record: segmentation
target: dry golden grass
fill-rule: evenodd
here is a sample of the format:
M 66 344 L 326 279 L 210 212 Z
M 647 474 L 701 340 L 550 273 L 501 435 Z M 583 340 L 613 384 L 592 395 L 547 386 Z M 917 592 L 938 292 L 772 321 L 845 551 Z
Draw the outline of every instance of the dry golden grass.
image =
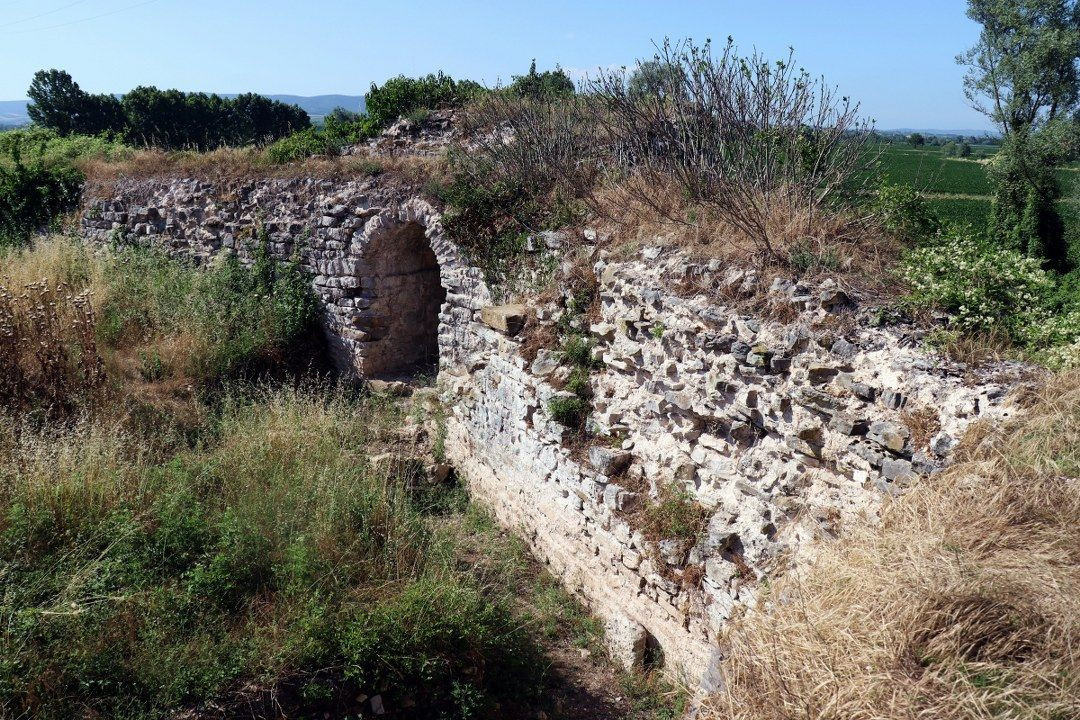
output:
M 954 467 L 914 488 L 887 509 L 880 525 L 853 528 L 844 538 L 823 548 L 812 567 L 773 586 L 764 611 L 751 613 L 728 631 L 727 690 L 712 697 L 704 717 L 743 720 L 858 720 L 1024 718 L 1080 718 L 1080 463 L 1080 373 L 1072 372 L 1054 378 L 1024 415 L 996 429 L 977 427 L 968 435 Z
M 767 291 L 773 277 L 798 277 L 810 280 L 828 277 L 864 295 L 886 296 L 895 294 L 898 288 L 888 269 L 898 258 L 900 249 L 894 239 L 851 213 L 821 213 L 812 217 L 805 213 L 792 214 L 780 207 L 768 217 L 767 228 L 776 255 L 768 256 L 752 238 L 714 214 L 687 201 L 674 180 L 663 186 L 651 181 L 647 192 L 639 186 L 644 180 L 631 178 L 619 183 L 606 183 L 591 196 L 589 206 L 611 227 L 613 246 L 631 251 L 646 245 L 662 244 L 684 250 L 698 263 L 716 259 L 737 267 L 755 267 L 761 280 L 757 285 Z M 693 279 L 687 279 L 686 291 L 704 292 L 710 289 L 694 285 Z
M 9 412 L 37 407 L 54 417 L 91 411 L 97 419 L 125 422 L 130 411 L 144 405 L 165 411 L 183 426 L 194 426 L 198 419 L 193 380 L 186 371 L 193 358 L 204 354 L 209 339 L 189 327 L 167 335 L 129 338 L 113 347 L 99 342 L 96 335 L 98 312 L 110 297 L 107 259 L 75 239 L 58 236 L 36 240 L 32 245 L 0 252 L 0 366 L 7 370 L 0 380 L 0 405 Z M 148 377 L 147 358 L 160 359 L 162 372 Z M 114 390 L 119 386 L 125 390 L 118 395 Z
M 0 256 L 0 365 L 4 370 L 0 380 L 0 405 L 9 412 L 36 409 L 50 416 L 66 416 L 78 406 L 95 404 L 105 389 L 105 372 L 95 335 L 96 325 L 92 286 L 101 283 L 100 272 L 96 276 L 85 249 L 70 242 L 56 240 L 44 242 L 38 250 L 8 250 Z
M 104 293 L 106 285 L 104 281 L 103 268 L 92 260 L 93 253 L 89 248 L 68 238 L 60 237 L 51 237 L 36 240 L 32 246 L 0 250 L 0 284 L 11 289 L 23 288 L 33 283 L 46 282 L 51 285 L 67 285 L 79 291 L 89 290 L 96 298 Z
M 264 151 L 255 148 L 223 149 L 207 152 L 181 151 L 168 152 L 156 149 L 141 150 L 121 159 L 90 158 L 77 163 L 92 186 L 106 188 L 122 178 L 142 179 L 180 177 L 203 177 L 219 180 L 248 180 L 272 178 L 315 178 L 345 180 L 379 175 L 385 183 L 395 182 L 418 186 L 432 178 L 444 177 L 448 171 L 445 158 L 440 156 L 392 155 L 370 153 L 339 157 L 320 156 L 289 164 L 275 164 L 268 159 Z

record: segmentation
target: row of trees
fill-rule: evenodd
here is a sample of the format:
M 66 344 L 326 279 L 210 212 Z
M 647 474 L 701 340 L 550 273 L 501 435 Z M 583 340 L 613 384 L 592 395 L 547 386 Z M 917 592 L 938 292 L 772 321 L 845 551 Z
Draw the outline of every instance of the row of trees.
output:
M 941 135 L 925 135 L 919 132 L 914 132 L 904 136 L 891 135 L 892 138 L 898 138 L 915 147 L 934 146 L 943 147 L 949 144 L 960 145 L 964 144 L 973 145 L 995 145 L 1000 144 L 1000 139 L 990 135 L 981 136 Z
M 83 91 L 67 72 L 56 69 L 36 72 L 28 92 L 31 102 L 27 113 L 36 124 L 53 130 L 62 135 L 111 133 L 134 145 L 159 147 L 167 149 L 212 149 L 217 147 L 268 143 L 310 126 L 310 118 L 301 108 L 249 93 L 230 99 L 202 93 L 187 93 L 176 90 L 160 90 L 154 87 L 139 87 L 119 99 L 109 94 L 91 94 Z

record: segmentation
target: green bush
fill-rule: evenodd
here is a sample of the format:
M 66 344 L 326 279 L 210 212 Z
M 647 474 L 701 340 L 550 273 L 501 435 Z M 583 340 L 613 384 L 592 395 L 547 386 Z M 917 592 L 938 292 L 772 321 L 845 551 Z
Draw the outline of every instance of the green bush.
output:
M 270 161 L 276 164 L 285 164 L 318 155 L 337 155 L 341 149 L 335 141 L 317 128 L 309 128 L 276 141 L 266 148 L 266 154 Z
M 583 428 L 585 422 L 591 409 L 588 400 L 574 394 L 573 396 L 559 396 L 552 399 L 548 405 L 549 414 L 556 422 L 573 429 Z
M 297 263 L 275 261 L 267 253 L 265 241 L 259 241 L 252 267 L 245 267 L 237 256 L 229 253 L 205 270 L 194 268 L 161 252 L 134 247 L 119 249 L 108 271 L 109 297 L 102 309 L 99 334 L 113 348 L 145 337 L 187 335 L 196 340 L 183 369 L 200 380 L 235 375 L 284 357 L 285 351 L 307 337 L 317 322 L 319 307 L 309 279 Z
M 125 159 L 134 153 L 134 149 L 109 134 L 95 135 L 72 135 L 62 136 L 54 131 L 39 127 L 32 127 L 4 132 L 0 132 L 0 165 L 11 165 L 10 159 L 16 146 L 33 151 L 44 166 L 70 165 L 79 161 L 97 159 L 108 161 Z
M 939 243 L 912 251 L 906 258 L 902 273 L 910 288 L 909 301 L 920 306 L 933 307 L 949 313 L 953 323 L 961 330 L 984 330 L 1005 329 L 1012 338 L 1020 338 L 1027 327 L 1043 317 L 1047 296 L 1053 286 L 1053 279 L 1041 267 L 1039 261 L 1025 257 L 1018 252 L 997 247 L 981 237 L 955 231 L 943 237 Z
M 1040 359 L 1054 366 L 1074 365 L 1080 358 L 1080 303 L 1073 292 L 1075 279 L 1044 270 L 1040 261 L 1014 250 L 1001 248 L 989 239 L 953 229 L 934 243 L 911 251 L 902 264 L 901 275 L 909 287 L 908 301 L 912 306 L 931 308 L 947 313 L 951 327 L 965 333 L 991 333 L 1002 334 Z
M 875 193 L 874 210 L 883 228 L 888 232 L 900 238 L 915 241 L 924 241 L 933 235 L 940 229 L 941 221 L 930 207 L 924 196 L 911 185 L 884 185 Z
M 62 214 L 76 208 L 83 183 L 82 174 L 68 166 L 46 167 L 40 157 L 31 165 L 24 164 L 21 155 L 21 145 L 17 140 L 10 148 L 11 168 L 0 165 L 0 245 L 18 245 L 26 242 L 34 232 L 53 228 Z
M 375 130 L 381 130 L 401 117 L 408 117 L 419 111 L 457 106 L 483 92 L 483 87 L 472 81 L 458 81 L 440 72 L 416 78 L 411 78 L 401 75 L 390 79 L 380 86 L 373 83 L 366 97 L 366 114 Z
M 322 128 L 308 128 L 276 141 L 265 149 L 268 159 L 274 164 L 285 164 L 318 155 L 337 156 L 347 147 L 364 141 L 377 134 L 377 130 L 369 117 L 361 117 L 356 119 L 343 115 L 330 115 Z

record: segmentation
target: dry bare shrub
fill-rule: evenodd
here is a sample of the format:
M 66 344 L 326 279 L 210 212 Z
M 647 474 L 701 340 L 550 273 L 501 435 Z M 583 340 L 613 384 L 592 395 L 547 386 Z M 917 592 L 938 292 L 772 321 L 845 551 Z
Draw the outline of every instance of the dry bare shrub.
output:
M 913 447 L 920 448 L 926 447 L 932 437 L 937 434 L 940 429 L 940 419 L 938 410 L 929 406 L 909 407 L 901 413 L 901 422 L 911 431 L 911 442 Z
M 46 278 L 14 289 L 0 285 L 0 368 L 0 405 L 8 412 L 39 412 L 51 417 L 68 415 L 81 405 L 93 402 L 104 389 L 105 375 L 95 336 L 95 317 L 90 292 L 77 292 L 68 284 L 52 282 Z
M 649 65 L 656 69 L 646 89 L 629 81 L 624 70 L 601 72 L 586 88 L 595 99 L 593 123 L 601 137 L 608 138 L 611 167 L 626 176 L 639 175 L 643 181 L 627 188 L 661 215 L 667 207 L 652 189 L 672 179 L 688 199 L 711 210 L 754 242 L 760 254 L 779 258 L 773 222 L 777 216 L 797 221 L 810 233 L 816 217 L 828 211 L 833 201 L 856 192 L 871 175 L 865 172 L 874 155 L 870 150 L 870 123 L 859 119 L 859 106 L 795 65 L 792 57 L 771 64 L 759 51 L 742 58 L 730 38 L 721 53 L 714 53 L 708 41 L 701 47 L 688 40 L 673 44 L 665 40 Z M 671 221 L 686 222 L 686 218 L 672 215 Z
M 1034 407 L 997 430 L 979 426 L 961 446 L 958 465 L 912 489 L 885 511 L 880 526 L 855 527 L 847 536 L 823 548 L 811 567 L 774 585 L 765 607 L 728 629 L 727 689 L 709 699 L 708 717 L 745 720 L 836 719 L 884 720 L 889 719 L 1080 718 L 1080 487 L 1080 374 L 1072 372 L 1053 379 Z
M 455 156 L 457 167 L 478 182 L 488 185 L 511 184 L 538 194 L 556 191 L 568 196 L 586 195 L 591 191 L 602 168 L 603 156 L 593 123 L 595 99 L 587 96 L 531 97 L 497 90 L 482 96 L 462 113 L 465 145 Z

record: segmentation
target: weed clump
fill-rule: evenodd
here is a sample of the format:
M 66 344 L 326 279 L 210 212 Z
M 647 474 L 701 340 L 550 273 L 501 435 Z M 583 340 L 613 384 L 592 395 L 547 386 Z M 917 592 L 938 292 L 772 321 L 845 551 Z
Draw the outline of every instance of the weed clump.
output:
M 658 497 L 654 500 L 650 500 L 640 512 L 640 529 L 646 538 L 653 541 L 674 539 L 682 542 L 688 546 L 696 543 L 706 526 L 708 514 L 704 507 L 694 499 L 690 493 L 670 485 L 666 485 L 658 488 Z

